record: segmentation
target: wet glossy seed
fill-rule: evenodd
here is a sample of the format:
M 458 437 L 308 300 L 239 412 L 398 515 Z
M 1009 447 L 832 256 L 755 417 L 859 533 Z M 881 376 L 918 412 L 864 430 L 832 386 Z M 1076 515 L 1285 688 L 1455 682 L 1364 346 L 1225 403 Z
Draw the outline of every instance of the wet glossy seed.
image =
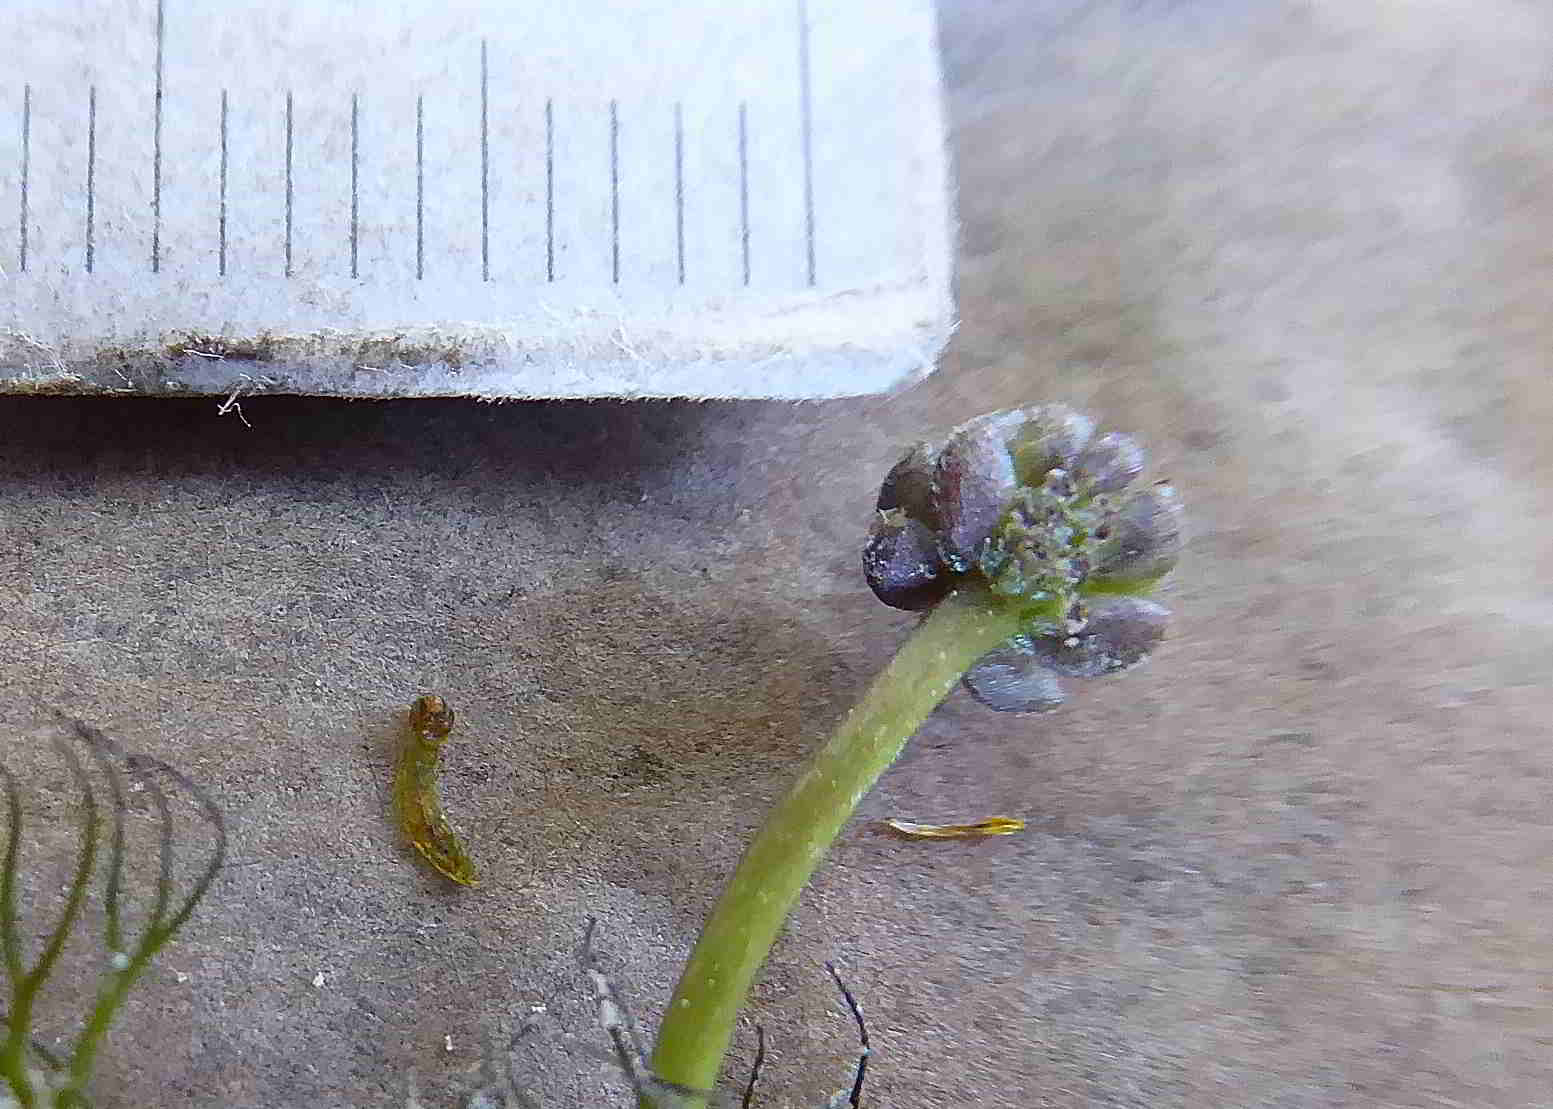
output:
M 971 667 L 963 679 L 964 686 L 975 699 L 987 707 L 999 712 L 1030 713 L 1050 712 L 1058 707 L 1066 700 L 1060 683 L 1054 674 L 1038 665 L 1033 656 L 1026 651 L 1014 646 L 1004 646 L 987 653 Z
M 938 457 L 931 496 L 939 525 L 938 532 L 946 564 L 960 572 L 972 567 L 1017 488 L 1013 462 L 1008 443 L 1030 417 L 1031 410 L 1021 409 L 986 414 L 961 426 L 952 433 Z
M 1112 493 L 1124 488 L 1139 476 L 1144 466 L 1145 456 L 1141 445 L 1131 436 L 1115 433 L 1108 433 L 1096 437 L 1078 456 L 1075 462 L 1075 474 L 1079 482 L 1095 493 Z
M 1057 467 L 1071 469 L 1094 433 L 1094 423 L 1088 417 L 1064 405 L 1049 405 L 1025 410 L 1027 417 L 1010 443 L 1019 480 L 1026 485 L 1039 485 L 1049 470 Z
M 1093 584 L 1103 588 L 1146 584 L 1158 579 L 1175 567 L 1183 546 L 1181 505 L 1173 487 L 1166 483 L 1158 483 L 1150 488 L 1138 491 L 1125 498 L 1109 521 L 1109 535 L 1100 543 L 1091 578 Z
M 866 579 L 878 598 L 892 607 L 915 611 L 932 607 L 949 591 L 950 582 L 940 559 L 936 538 L 926 527 L 914 520 L 906 519 L 898 509 L 880 517 L 864 550 L 863 565 Z
M 882 483 L 877 502 L 877 508 L 882 511 L 899 509 L 912 519 L 917 520 L 931 529 L 937 528 L 932 502 L 932 486 L 937 454 L 937 449 L 925 442 L 919 442 L 890 470 Z
M 1045 636 L 1031 639 L 1033 663 L 1061 675 L 1079 678 L 1091 678 L 1123 671 L 1144 661 L 1163 639 L 1170 613 L 1161 605 L 1139 598 L 1121 597 L 1093 609 L 1083 630 L 1071 636 Z

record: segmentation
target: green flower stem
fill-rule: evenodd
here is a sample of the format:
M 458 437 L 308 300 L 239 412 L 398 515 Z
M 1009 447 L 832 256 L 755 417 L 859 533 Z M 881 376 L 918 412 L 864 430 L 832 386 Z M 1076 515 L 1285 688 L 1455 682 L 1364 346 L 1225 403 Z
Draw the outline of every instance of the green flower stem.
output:
M 976 660 L 1021 630 L 1015 607 L 1001 604 L 980 588 L 964 588 L 951 593 L 924 620 L 823 747 L 814 754 L 798 780 L 776 804 L 724 890 L 685 967 L 662 1022 L 652 1063 L 659 1078 L 696 1090 L 709 1091 L 716 1081 L 744 998 L 800 892 L 863 796 L 899 756 L 907 741 Z

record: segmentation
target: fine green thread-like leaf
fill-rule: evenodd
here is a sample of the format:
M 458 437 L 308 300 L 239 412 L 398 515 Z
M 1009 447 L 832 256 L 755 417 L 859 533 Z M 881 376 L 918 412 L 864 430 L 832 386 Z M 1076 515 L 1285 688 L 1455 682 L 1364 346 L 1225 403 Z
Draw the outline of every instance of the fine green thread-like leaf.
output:
M 68 1058 L 50 1052 L 29 1035 L 35 1001 L 56 966 L 83 911 L 103 839 L 101 807 L 88 770 L 68 740 L 54 744 L 81 794 L 82 832 L 75 870 L 63 907 L 30 971 L 26 967 L 16 896 L 24 828 L 23 804 L 15 775 L 0 763 L 6 802 L 6 846 L 0 861 L 0 948 L 10 992 L 9 1012 L 0 1016 L 6 1034 L 0 1052 L 0 1075 L 20 1109 L 49 1105 L 56 1109 L 87 1109 L 91 1105 L 84 1092 L 103 1039 L 129 991 L 153 958 L 178 932 L 208 890 L 225 859 L 227 839 L 223 816 L 212 800 L 179 771 L 158 759 L 126 754 L 96 729 L 75 720 L 61 719 L 71 741 L 85 748 L 106 784 L 112 818 L 107 837 L 107 861 L 103 877 L 104 933 L 107 955 L 94 1005 Z M 152 904 L 137 938 L 126 922 L 125 865 L 130 849 L 126 824 L 126 789 L 119 763 L 152 800 L 157 820 L 157 876 Z M 186 895 L 178 900 L 174 872 L 174 817 L 165 781 L 192 799 L 214 839 L 210 855 Z
M 1 763 L 0 772 L 4 779 L 7 808 L 7 842 L 0 877 L 0 945 L 3 949 L 7 980 L 11 996 L 10 1011 L 15 1012 L 19 990 L 25 978 L 15 900 L 15 880 L 23 822 L 21 803 L 15 776 Z M 23 1109 L 31 1109 L 36 1103 L 27 1065 L 26 1050 L 29 1029 L 26 1017 L 6 1018 L 7 1041 L 0 1053 L 0 1071 Z
M 100 834 L 98 804 L 86 772 L 74 750 L 62 742 L 55 744 L 81 794 L 85 818 L 75 871 L 58 919 L 48 934 L 33 969 L 26 971 L 15 904 L 15 883 L 23 821 L 21 803 L 14 776 L 5 769 L 9 837 L 0 889 L 0 913 L 3 917 L 5 956 L 11 997 L 8 1012 L 8 1037 L 0 1063 L 0 1069 L 23 1109 L 37 1105 L 37 1095 L 29 1070 L 30 1029 L 33 1009 L 41 987 L 53 971 L 83 907 L 96 855 Z

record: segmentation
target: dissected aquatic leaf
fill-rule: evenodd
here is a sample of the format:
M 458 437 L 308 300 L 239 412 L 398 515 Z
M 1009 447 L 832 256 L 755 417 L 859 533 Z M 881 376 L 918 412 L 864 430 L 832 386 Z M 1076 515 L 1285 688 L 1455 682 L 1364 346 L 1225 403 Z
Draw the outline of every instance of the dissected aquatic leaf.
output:
M 179 931 L 213 882 L 225 859 L 226 834 L 223 816 L 214 802 L 178 770 L 154 758 L 125 753 L 94 727 L 61 715 L 64 734 L 56 737 L 55 746 L 77 788 L 82 812 L 77 863 L 51 927 L 44 924 L 41 950 L 30 968 L 24 959 L 24 926 L 39 908 L 17 898 L 24 818 L 18 778 L 0 762 L 0 782 L 5 804 L 5 848 L 0 863 L 0 952 L 9 1001 L 0 1023 L 0 1106 L 49 1106 L 53 1109 L 90 1109 L 86 1090 L 99 1050 L 128 993 L 154 957 Z M 88 1009 L 74 1047 L 67 1053 L 50 1051 L 29 1034 L 36 1002 L 72 936 L 87 917 L 82 910 L 104 849 L 107 857 L 102 915 L 108 956 L 100 974 L 95 1002 Z M 126 863 L 146 845 L 132 842 L 127 833 L 125 775 L 152 800 L 157 827 L 155 885 L 136 928 L 130 921 Z M 176 880 L 174 860 L 174 798 L 190 803 L 209 837 L 208 853 L 188 884 Z M 94 767 L 108 786 L 105 799 L 91 771 Z M 104 807 L 110 817 L 104 842 Z M 79 757 L 78 746 L 90 756 L 89 762 Z

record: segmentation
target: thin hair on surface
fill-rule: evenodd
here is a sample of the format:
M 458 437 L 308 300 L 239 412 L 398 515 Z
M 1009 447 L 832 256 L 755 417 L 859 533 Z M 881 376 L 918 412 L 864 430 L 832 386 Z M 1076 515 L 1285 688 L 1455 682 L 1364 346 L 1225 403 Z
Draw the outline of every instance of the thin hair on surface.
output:
M 590 917 L 585 927 L 579 960 L 593 987 L 599 1023 L 611 1040 L 618 1064 L 639 1098 L 657 1109 L 678 1109 L 690 1099 L 710 1099 L 712 1091 L 699 1091 L 661 1079 L 653 1072 L 636 1025 L 620 991 L 601 968 L 593 944 L 598 919 Z
M 593 1044 L 580 1045 L 585 1054 L 609 1063 L 626 1080 L 638 1105 L 652 1109 L 686 1109 L 690 1104 L 715 1109 L 761 1109 L 755 1096 L 768 1059 L 768 1039 L 764 1025 L 756 1024 L 756 1048 L 748 1077 L 741 1092 L 722 1090 L 700 1091 L 667 1081 L 653 1072 L 641 1033 L 620 986 L 602 967 L 596 945 L 598 918 L 587 919 L 577 960 L 589 981 L 596 1023 L 609 1037 L 609 1048 Z M 519 1045 L 552 1019 L 546 1005 L 537 1005 L 507 1040 L 505 1050 L 490 1048 L 478 1066 L 479 1086 L 464 1097 L 462 1109 L 546 1109 L 540 1099 L 526 1088 L 531 1077 L 517 1059 Z M 862 1008 L 833 963 L 825 964 L 857 1028 L 861 1051 L 851 1084 L 810 1109 L 859 1109 L 872 1047 Z
M 871 1045 L 861 1005 L 847 986 L 833 962 L 827 962 L 826 967 L 842 995 L 858 1029 L 860 1048 L 858 1063 L 852 1088 L 845 1101 L 839 1101 L 843 1094 L 835 1095 L 831 1100 L 831 1106 L 849 1106 L 855 1109 L 861 1106 L 861 1095 L 871 1054 Z
M 766 1058 L 765 1030 L 763 1025 L 756 1024 L 757 1045 L 756 1050 L 747 1084 L 740 1104 L 742 1109 L 752 1109 L 754 1092 Z

